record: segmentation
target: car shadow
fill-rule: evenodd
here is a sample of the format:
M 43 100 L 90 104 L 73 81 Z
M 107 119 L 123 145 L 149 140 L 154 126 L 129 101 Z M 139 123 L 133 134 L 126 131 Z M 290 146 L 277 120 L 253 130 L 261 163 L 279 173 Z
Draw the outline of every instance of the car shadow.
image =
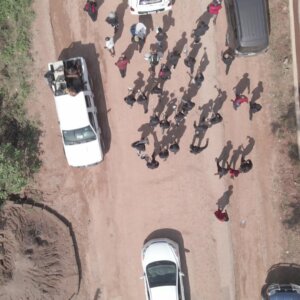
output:
M 185 296 L 185 300 L 191 300 L 190 292 L 189 279 L 187 266 L 185 252 L 189 253 L 190 251 L 191 250 L 185 248 L 184 245 L 184 241 L 181 233 L 177 230 L 169 228 L 162 228 L 164 229 L 159 229 L 154 231 L 145 239 L 144 244 L 148 242 L 149 240 L 159 238 L 168 238 L 172 240 L 178 244 L 179 246 L 181 265 L 181 270 L 184 274 L 183 280 Z
M 266 278 L 265 283 L 261 290 L 261 296 L 264 297 L 266 296 L 266 291 L 267 289 L 270 284 L 295 284 L 300 285 L 300 265 L 292 263 L 280 263 L 273 265 L 268 271 L 268 273 Z
M 95 104 L 97 108 L 98 112 L 98 122 L 101 129 L 104 146 L 104 153 L 108 152 L 110 148 L 111 138 L 111 132 L 107 116 L 108 110 L 107 111 L 105 96 L 102 81 L 100 69 L 99 55 L 94 44 L 82 44 L 81 41 L 77 41 L 71 43 L 69 47 L 62 50 L 59 56 L 59 60 L 62 60 L 74 57 L 83 57 L 86 61 L 90 79 L 92 82 L 92 87 L 91 87 L 95 97 Z

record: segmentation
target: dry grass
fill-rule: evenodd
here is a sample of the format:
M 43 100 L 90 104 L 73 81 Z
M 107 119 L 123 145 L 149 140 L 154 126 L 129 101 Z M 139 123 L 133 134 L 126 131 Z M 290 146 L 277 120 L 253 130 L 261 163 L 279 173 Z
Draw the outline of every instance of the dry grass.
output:
M 300 262 L 300 166 L 298 154 L 296 133 L 296 118 L 293 94 L 292 60 L 290 34 L 289 11 L 288 0 L 273 0 L 269 1 L 271 21 L 271 30 L 270 53 L 272 61 L 273 76 L 271 86 L 273 92 L 272 121 L 271 127 L 273 134 L 277 137 L 278 145 L 278 155 L 279 159 L 276 168 L 278 171 L 277 180 L 280 184 L 281 216 L 283 227 L 285 243 L 287 247 L 282 255 L 283 261 L 290 262 Z

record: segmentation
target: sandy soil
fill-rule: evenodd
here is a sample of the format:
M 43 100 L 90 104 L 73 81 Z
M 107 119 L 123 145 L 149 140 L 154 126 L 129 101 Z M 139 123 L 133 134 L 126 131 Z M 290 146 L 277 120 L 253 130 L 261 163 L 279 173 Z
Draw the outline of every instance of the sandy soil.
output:
M 70 299 L 73 294 L 77 292 L 78 284 L 78 270 L 76 264 L 71 238 L 67 227 L 62 223 L 45 211 L 37 208 L 28 207 L 22 207 L 18 205 L 7 204 L 1 211 L 0 216 L 0 282 L 1 285 L 0 298 L 4 300 L 8 299 L 13 300 L 30 299 L 34 300 L 45 299 Z
M 225 49 L 226 16 L 223 9 L 215 27 L 212 23 L 199 49 L 193 49 L 193 54 L 197 54 L 197 68 L 206 50 L 208 62 L 204 72 L 205 80 L 201 88 L 193 98 L 197 106 L 189 113 L 185 123 L 173 133 L 179 138 L 181 150 L 166 161 L 160 161 L 160 167 L 154 171 L 146 169 L 145 162 L 140 159 L 129 145 L 143 134 L 149 135 L 150 144 L 147 148 L 149 155 L 164 137 L 158 127 L 154 132 L 149 132 L 147 125 L 152 110 L 173 112 L 170 108 L 173 103 L 179 103 L 188 86 L 190 78 L 183 63 L 184 53 L 172 77 L 163 87 L 166 91 L 160 105 L 155 95 L 150 97 L 149 114 L 144 114 L 142 106 L 136 105 L 131 109 L 122 101 L 129 87 L 136 85 L 144 86 L 150 83 L 147 63 L 143 57 L 155 41 L 153 27 L 163 26 L 168 35 L 168 49 L 192 50 L 190 35 L 198 19 L 205 10 L 209 1 L 192 0 L 176 1 L 171 15 L 143 16 L 142 20 L 150 30 L 141 55 L 130 46 L 130 25 L 137 22 L 138 17 L 130 15 L 125 1 L 100 1 L 98 20 L 94 24 L 83 11 L 84 1 L 36 0 L 37 19 L 34 28 L 34 48 L 35 66 L 33 70 L 37 95 L 30 104 L 29 112 L 40 120 L 43 128 L 43 167 L 36 179 L 36 187 L 43 191 L 43 200 L 65 215 L 72 223 L 77 237 L 83 268 L 83 281 L 77 299 L 89 299 L 132 300 L 144 298 L 140 252 L 145 240 L 152 237 L 164 236 L 173 238 L 180 243 L 183 268 L 185 273 L 186 299 L 258 299 L 268 268 L 279 260 L 280 250 L 279 231 L 277 200 L 273 180 L 275 154 L 271 150 L 274 144 L 269 126 L 271 98 L 268 83 L 270 65 L 268 54 L 247 59 L 236 59 L 231 67 L 229 75 L 225 77 L 225 67 L 220 58 L 221 50 Z M 72 55 L 81 55 L 86 59 L 92 78 L 106 150 L 105 161 L 98 166 L 86 169 L 73 169 L 68 167 L 63 152 L 53 98 L 42 77 L 47 67 L 48 62 Z M 225 121 L 209 129 L 203 141 L 209 139 L 208 148 L 196 157 L 188 152 L 194 133 L 193 122 L 198 121 L 201 112 L 198 108 L 219 96 L 215 85 L 227 94 L 221 106 L 219 99 L 213 103 L 220 106 Z M 264 90 L 259 101 L 264 107 L 250 122 L 246 104 L 235 112 L 230 101 L 234 96 L 233 90 L 245 73 L 249 73 L 250 89 L 244 93 L 250 96 L 261 80 Z M 233 180 L 228 177 L 221 179 L 213 175 L 216 171 L 215 157 L 223 156 L 239 165 L 240 156 L 236 150 L 241 144 L 246 148 L 247 155 L 255 165 L 252 171 Z M 104 48 L 104 37 L 113 35 L 113 30 L 104 21 L 109 11 L 116 9 L 122 23 L 116 43 L 116 57 L 112 58 Z M 230 223 L 222 223 L 215 219 L 214 212 L 219 200 L 223 202 L 231 184 L 234 192 L 229 199 L 228 208 Z M 122 80 L 114 63 L 124 50 L 131 59 L 126 78 Z M 232 146 L 222 151 L 226 144 Z

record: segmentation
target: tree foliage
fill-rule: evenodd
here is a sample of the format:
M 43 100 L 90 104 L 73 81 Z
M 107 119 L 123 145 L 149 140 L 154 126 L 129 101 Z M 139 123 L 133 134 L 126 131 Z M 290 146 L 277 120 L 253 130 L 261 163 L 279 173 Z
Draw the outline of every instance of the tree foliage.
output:
M 40 131 L 35 123 L 27 119 L 24 103 L 30 94 L 30 64 L 33 62 L 30 54 L 30 45 L 31 41 L 30 30 L 32 20 L 34 15 L 31 6 L 32 0 L 2 0 L 0 7 L 0 204 L 1 206 L 10 194 L 18 194 L 28 183 L 33 174 L 38 170 L 41 164 L 39 157 L 39 141 Z

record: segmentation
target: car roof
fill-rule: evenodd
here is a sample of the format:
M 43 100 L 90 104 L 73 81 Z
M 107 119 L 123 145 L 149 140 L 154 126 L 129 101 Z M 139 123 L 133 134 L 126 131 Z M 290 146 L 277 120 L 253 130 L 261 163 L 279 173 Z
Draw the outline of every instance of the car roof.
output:
M 266 1 L 264 0 L 234 0 L 236 18 L 237 20 L 237 29 L 240 41 L 240 47 L 255 47 L 259 46 L 262 48 L 267 48 L 269 41 L 268 18 L 267 12 Z
M 90 124 L 88 116 L 85 98 L 85 94 L 83 91 L 76 94 L 78 95 L 72 96 L 68 95 L 68 94 L 55 97 L 56 107 L 61 130 L 70 130 L 82 128 Z

